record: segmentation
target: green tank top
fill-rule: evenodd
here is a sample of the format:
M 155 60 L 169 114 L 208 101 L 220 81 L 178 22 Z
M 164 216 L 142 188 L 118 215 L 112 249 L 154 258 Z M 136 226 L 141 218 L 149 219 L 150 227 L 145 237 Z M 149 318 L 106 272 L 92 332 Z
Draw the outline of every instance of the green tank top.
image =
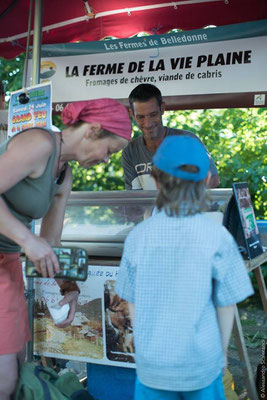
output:
M 41 218 L 46 214 L 50 206 L 54 196 L 59 186 L 54 180 L 53 175 L 53 171 L 56 153 L 56 136 L 54 132 L 49 130 L 43 129 L 52 136 L 54 143 L 54 147 L 51 155 L 47 163 L 44 173 L 38 178 L 33 179 L 28 177 L 19 182 L 6 192 L 1 195 L 12 214 L 30 229 L 31 220 Z M 11 253 L 20 252 L 21 248 L 17 244 L 6 237 L 0 234 L 0 252 Z M 9 141 L 13 139 L 14 136 L 0 145 L 0 156 L 6 151 Z

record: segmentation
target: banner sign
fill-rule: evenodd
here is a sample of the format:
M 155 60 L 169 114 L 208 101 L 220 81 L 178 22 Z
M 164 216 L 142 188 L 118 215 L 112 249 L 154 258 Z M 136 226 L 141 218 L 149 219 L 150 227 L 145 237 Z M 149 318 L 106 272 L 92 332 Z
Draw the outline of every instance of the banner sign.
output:
M 135 367 L 134 361 L 133 330 L 130 322 L 127 302 L 119 298 L 114 292 L 114 286 L 119 267 L 113 266 L 88 265 L 88 279 L 84 282 L 78 282 L 81 292 L 79 296 L 77 311 L 71 326 L 63 329 L 56 326 L 49 313 L 47 305 L 54 305 L 59 302 L 62 297 L 59 293 L 59 287 L 53 279 L 35 279 L 34 335 L 34 354 L 50 357 L 109 365 L 128 367 Z
M 51 82 L 47 82 L 45 83 L 25 88 L 11 93 L 9 106 L 8 127 L 8 138 L 25 129 L 36 127 L 51 129 L 52 125 L 52 105 L 51 100 L 52 96 L 51 91 Z
M 95 47 L 100 47 L 93 42 L 86 43 L 87 49 L 87 54 L 80 54 L 81 44 L 73 44 L 69 48 L 73 55 L 68 55 L 42 58 L 41 69 L 41 77 L 43 82 L 50 80 L 53 84 L 53 101 L 56 111 L 61 111 L 65 102 L 107 97 L 119 99 L 127 99 L 132 89 L 139 84 L 144 83 L 156 84 L 162 92 L 163 96 L 183 98 L 197 96 L 213 96 L 235 94 L 253 94 L 250 100 L 251 106 L 265 106 L 267 89 L 266 71 L 267 57 L 267 30 L 260 23 L 261 33 L 254 37 L 250 37 L 246 29 L 246 38 L 237 38 L 244 37 L 244 24 L 240 24 L 240 37 L 236 24 L 235 29 L 227 27 L 186 32 L 173 33 L 168 35 L 158 35 L 105 41 L 101 42 L 102 53 L 88 54 L 92 45 L 92 53 L 96 51 Z M 79 49 L 75 53 L 75 45 Z
M 120 39 L 105 40 L 73 43 L 52 44 L 42 45 L 42 57 L 47 58 L 51 57 L 68 56 L 103 53 L 114 53 L 128 51 L 134 51 L 144 49 L 151 50 L 155 49 L 154 54 L 156 54 L 159 47 L 168 47 L 180 45 L 196 45 L 203 43 L 241 39 L 253 37 L 267 36 L 267 20 L 259 20 L 250 22 L 235 24 L 208 29 L 200 29 L 174 33 L 157 35 L 157 31 L 152 35 L 139 37 Z

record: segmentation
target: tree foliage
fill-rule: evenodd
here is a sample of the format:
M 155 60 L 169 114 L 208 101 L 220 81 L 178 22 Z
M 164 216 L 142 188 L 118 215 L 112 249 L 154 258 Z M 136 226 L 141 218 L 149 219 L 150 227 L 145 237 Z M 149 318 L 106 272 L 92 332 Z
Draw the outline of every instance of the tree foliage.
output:
M 174 111 L 166 112 L 164 116 L 165 125 L 176 128 L 191 130 L 199 136 L 210 152 L 217 166 L 221 181 L 220 187 L 231 187 L 232 183 L 238 181 L 248 181 L 257 217 L 267 219 L 267 151 L 266 130 L 267 108 L 251 108 L 249 109 L 225 109 Z M 111 156 L 109 164 L 101 164 L 86 170 L 79 167 L 77 163 L 72 163 L 74 180 L 73 185 L 73 190 L 124 190 L 123 171 L 121 165 L 121 152 Z M 23 54 L 12 60 L 6 60 L 0 59 L 0 76 L 7 88 L 7 95 L 12 91 L 20 89 L 22 85 L 22 77 L 24 58 Z M 54 124 L 62 128 L 63 126 L 60 117 L 56 115 L 53 119 Z M 134 136 L 138 135 L 137 127 L 133 124 Z
M 221 182 L 220 187 L 231 187 L 233 182 L 238 182 L 247 181 L 249 186 L 258 218 L 267 218 L 267 151 L 266 130 L 267 108 L 250 108 L 248 109 L 229 109 L 197 110 L 170 112 L 166 113 L 165 120 L 166 125 L 191 130 L 199 136 L 211 154 L 216 164 L 220 177 Z
M 7 60 L 0 58 L 0 79 L 2 80 L 6 87 L 6 94 L 8 98 L 10 94 L 10 92 L 18 90 L 22 88 L 24 64 L 25 56 L 25 55 L 24 53 L 13 59 L 9 60 Z

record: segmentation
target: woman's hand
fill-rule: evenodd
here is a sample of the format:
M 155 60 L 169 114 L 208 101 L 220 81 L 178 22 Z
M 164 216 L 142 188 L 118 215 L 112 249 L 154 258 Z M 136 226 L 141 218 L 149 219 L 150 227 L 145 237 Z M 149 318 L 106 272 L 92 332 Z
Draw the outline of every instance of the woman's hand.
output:
M 43 277 L 53 278 L 55 273 L 59 273 L 59 264 L 58 259 L 54 252 L 52 248 L 49 244 L 44 238 L 33 235 L 24 243 L 24 248 L 25 254 L 34 265 L 37 271 L 42 274 Z
M 67 326 L 71 324 L 74 318 L 77 307 L 78 298 L 79 292 L 77 291 L 69 291 L 71 292 L 67 292 L 64 297 L 59 303 L 60 306 L 64 306 L 63 305 L 68 303 L 70 307 L 68 317 L 66 320 L 59 324 L 57 326 L 61 328 L 65 328 Z

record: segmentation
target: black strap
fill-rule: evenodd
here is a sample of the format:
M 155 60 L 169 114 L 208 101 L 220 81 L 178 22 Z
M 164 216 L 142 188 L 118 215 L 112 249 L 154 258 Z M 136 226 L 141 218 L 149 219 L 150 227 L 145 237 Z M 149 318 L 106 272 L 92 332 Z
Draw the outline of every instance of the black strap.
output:
M 35 375 L 39 380 L 42 386 L 43 390 L 44 400 L 51 400 L 51 397 L 49 389 L 47 384 L 46 381 L 41 378 L 40 375 L 41 372 L 44 372 L 51 376 L 53 375 L 43 369 L 42 367 L 38 366 L 36 366 L 34 372 Z
M 94 400 L 94 399 L 85 389 L 81 389 L 81 390 L 75 392 L 71 395 L 71 399 L 74 400 Z

